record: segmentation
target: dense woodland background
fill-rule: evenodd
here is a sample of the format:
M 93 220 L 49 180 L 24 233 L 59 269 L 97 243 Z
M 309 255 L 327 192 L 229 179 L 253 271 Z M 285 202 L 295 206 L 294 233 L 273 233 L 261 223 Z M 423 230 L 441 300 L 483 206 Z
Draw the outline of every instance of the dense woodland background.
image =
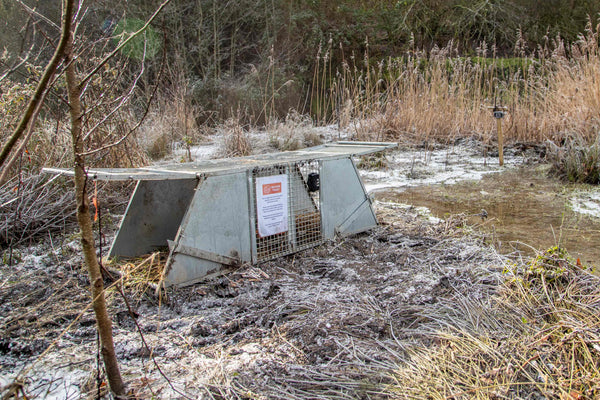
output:
M 594 23 L 600 11 L 600 3 L 594 0 L 410 0 L 393 1 L 245 0 L 228 1 L 206 0 L 191 1 L 173 0 L 152 27 L 157 48 L 147 55 L 149 68 L 142 90 L 158 82 L 164 94 L 189 96 L 199 122 L 223 120 L 236 110 L 264 123 L 260 111 L 268 97 L 264 88 L 270 86 L 277 91 L 276 111 L 281 118 L 292 108 L 308 112 L 306 95 L 315 84 L 314 73 L 318 63 L 327 63 L 333 73 L 347 63 L 363 67 L 362 59 L 368 54 L 372 66 L 389 57 L 397 58 L 412 52 L 446 46 L 452 41 L 454 55 L 469 56 L 481 55 L 481 48 L 487 46 L 486 56 L 511 57 L 542 48 L 558 37 L 571 44 L 583 33 L 588 22 Z M 24 55 L 35 42 L 36 49 L 47 48 L 35 63 L 42 64 L 50 53 L 49 45 L 59 33 L 42 19 L 29 15 L 16 0 L 1 0 L 0 5 L 0 44 L 9 52 L 2 65 Z M 86 39 L 93 42 L 114 34 L 115 30 L 147 18 L 160 2 L 135 0 L 126 2 L 108 1 L 82 2 L 86 14 L 81 28 Z M 60 2 L 27 0 L 27 4 L 56 24 L 60 22 Z M 168 71 L 159 78 L 158 73 L 164 55 Z M 28 79 L 20 70 L 21 79 Z M 132 79 L 133 73 L 123 79 Z

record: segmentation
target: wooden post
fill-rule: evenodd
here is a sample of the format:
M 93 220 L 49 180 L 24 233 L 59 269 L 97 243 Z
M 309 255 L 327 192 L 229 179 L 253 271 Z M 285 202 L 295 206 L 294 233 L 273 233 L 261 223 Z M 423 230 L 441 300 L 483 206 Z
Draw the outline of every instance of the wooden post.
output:
M 499 166 L 503 166 L 504 162 L 503 157 L 503 137 L 502 124 L 502 120 L 501 118 L 497 118 L 497 127 L 498 137 L 499 157 Z
M 506 108 L 502 107 L 495 106 L 493 109 L 493 116 L 497 122 L 498 143 L 499 153 L 499 166 L 503 166 L 504 162 L 503 157 L 503 141 L 502 120 L 505 115 Z

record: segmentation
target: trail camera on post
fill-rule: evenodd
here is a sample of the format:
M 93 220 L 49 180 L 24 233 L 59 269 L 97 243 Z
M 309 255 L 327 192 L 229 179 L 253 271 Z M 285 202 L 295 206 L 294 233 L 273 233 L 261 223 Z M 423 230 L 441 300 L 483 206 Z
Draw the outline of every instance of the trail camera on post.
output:
M 223 272 L 228 268 L 246 262 L 254 263 L 289 254 L 321 244 L 325 240 L 364 231 L 377 225 L 377 220 L 352 158 L 398 147 L 393 143 L 363 142 L 337 142 L 296 151 L 227 159 L 209 160 L 149 168 L 127 169 L 95 169 L 88 172 L 89 178 L 99 180 L 134 180 L 138 181 L 109 253 L 111 257 L 130 257 L 139 256 L 168 246 L 170 252 L 166 267 L 166 285 L 188 285 Z M 45 172 L 71 175 L 73 171 L 60 169 L 45 169 Z

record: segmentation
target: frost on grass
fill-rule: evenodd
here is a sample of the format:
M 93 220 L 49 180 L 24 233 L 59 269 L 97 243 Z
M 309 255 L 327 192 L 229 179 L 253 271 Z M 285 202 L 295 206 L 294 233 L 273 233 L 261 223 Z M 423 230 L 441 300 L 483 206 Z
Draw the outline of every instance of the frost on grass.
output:
M 379 203 L 378 212 L 383 224 L 371 232 L 329 243 L 301 253 L 254 266 L 245 266 L 225 276 L 188 288 L 168 290 L 168 300 L 146 295 L 129 296 L 137 317 L 136 324 L 113 289 L 108 293 L 118 355 L 124 377 L 140 397 L 177 398 L 251 397 L 258 398 L 387 398 L 392 395 L 385 388 L 393 383 L 392 372 L 411 346 L 431 346 L 431 338 L 423 335 L 420 326 L 431 319 L 431 312 L 439 302 L 447 302 L 459 295 L 485 300 L 495 289 L 502 260 L 493 250 L 481 246 L 477 240 L 454 235 L 456 226 L 445 222 L 433 224 L 413 210 Z M 97 349 L 93 315 L 88 310 L 60 337 L 61 333 L 88 303 L 87 280 L 69 249 L 49 255 L 61 261 L 45 266 L 34 258 L 17 267 L 2 266 L 2 344 L 0 348 L 0 374 L 3 384 L 11 380 L 24 366 L 30 366 L 52 342 L 56 344 L 26 375 L 38 382 L 56 382 L 72 391 L 74 381 L 80 393 L 93 392 Z M 150 348 L 145 347 L 140 340 L 138 326 Z
M 134 289 L 127 292 L 135 314 L 135 321 L 114 289 L 108 292 L 118 357 L 125 380 L 140 398 L 166 398 L 346 399 L 365 398 L 378 399 L 397 398 L 403 390 L 397 384 L 419 374 L 432 376 L 433 368 L 425 372 L 427 354 L 435 355 L 447 342 L 448 331 L 456 336 L 497 324 L 485 315 L 493 307 L 506 260 L 475 237 L 464 237 L 460 217 L 434 221 L 424 210 L 392 203 L 375 202 L 381 226 L 367 233 L 331 242 L 317 248 L 255 266 L 245 266 L 225 276 L 183 289 L 170 289 L 164 299 Z M 88 283 L 76 248 L 68 242 L 57 250 L 45 245 L 21 250 L 24 255 L 16 266 L 1 266 L 0 297 L 0 386 L 9 383 L 24 367 L 28 393 L 41 397 L 77 398 L 95 393 L 97 343 L 92 311 L 79 312 L 88 305 Z M 383 174 L 366 172 L 371 185 L 396 177 L 395 186 L 410 185 L 411 181 L 447 183 L 464 176 L 467 169 L 478 169 L 482 174 L 497 171 L 491 159 L 466 157 L 469 150 L 449 149 L 415 153 L 397 152 L 389 157 L 393 169 Z M 482 371 L 481 383 L 492 378 L 493 371 Z M 519 330 L 502 332 L 506 337 L 518 338 Z M 33 364 L 52 343 L 53 347 L 37 363 Z M 148 347 L 140 341 L 140 330 Z M 471 167 L 460 164 L 470 159 Z M 465 398 L 473 394 L 464 388 Z

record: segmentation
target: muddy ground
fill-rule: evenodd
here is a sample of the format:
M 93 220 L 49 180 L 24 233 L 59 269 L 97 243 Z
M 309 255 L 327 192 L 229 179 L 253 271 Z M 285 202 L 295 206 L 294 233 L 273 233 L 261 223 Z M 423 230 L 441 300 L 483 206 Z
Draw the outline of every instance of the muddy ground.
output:
M 146 398 L 383 399 L 401 395 L 401 388 L 394 387 L 393 371 L 406 358 L 410 347 L 433 345 L 431 332 L 441 327 L 433 316 L 441 308 L 467 297 L 487 300 L 496 287 L 505 259 L 475 236 L 463 236 L 461 217 L 434 223 L 415 210 L 392 203 L 375 203 L 381 225 L 370 232 L 332 242 L 304 252 L 254 266 L 244 266 L 228 275 L 191 287 L 169 290 L 165 297 L 156 297 L 152 291 L 141 293 L 139 284 L 125 290 L 134 313 L 130 313 L 117 290 L 111 289 L 108 295 L 119 362 L 128 387 L 140 398 Z M 0 265 L 0 385 L 6 385 L 19 374 L 30 398 L 94 398 L 97 394 L 97 340 L 94 321 L 89 305 L 87 276 L 82 267 L 75 236 L 20 250 L 16 266 Z

